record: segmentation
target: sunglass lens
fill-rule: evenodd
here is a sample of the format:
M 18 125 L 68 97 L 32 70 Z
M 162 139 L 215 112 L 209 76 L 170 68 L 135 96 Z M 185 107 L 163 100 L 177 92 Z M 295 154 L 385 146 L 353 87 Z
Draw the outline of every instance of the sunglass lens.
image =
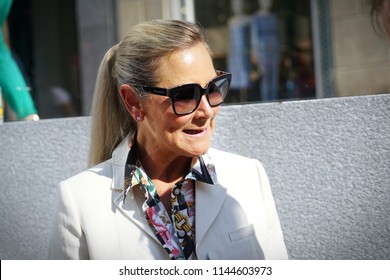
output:
M 196 107 L 198 102 L 199 91 L 196 87 L 190 86 L 192 87 L 182 88 L 178 89 L 173 95 L 173 100 L 174 108 L 177 114 L 184 114 L 192 112 Z
M 182 88 L 177 91 L 173 96 L 174 100 L 177 101 L 186 101 L 193 100 L 194 98 L 194 90 L 193 86 L 192 88 L 187 87 L 189 88 Z
M 226 96 L 228 92 L 229 88 L 229 82 L 227 78 L 225 79 L 221 79 L 217 81 L 211 83 L 209 89 L 209 101 L 211 106 L 217 106 L 221 104 Z

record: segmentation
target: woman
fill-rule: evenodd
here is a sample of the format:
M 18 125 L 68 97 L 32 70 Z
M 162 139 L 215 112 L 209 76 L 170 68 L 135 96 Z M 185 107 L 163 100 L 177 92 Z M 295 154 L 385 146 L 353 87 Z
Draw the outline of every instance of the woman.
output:
M 287 255 L 279 222 L 266 173 L 258 161 L 245 158 L 209 148 L 215 120 L 219 107 L 228 91 L 232 75 L 214 69 L 209 49 L 198 26 L 190 23 L 171 20 L 158 20 L 140 24 L 131 29 L 123 40 L 107 52 L 100 67 L 94 96 L 90 159 L 90 164 L 96 166 L 61 183 L 59 194 L 59 206 L 50 248 L 50 258 L 94 259 L 286 259 Z

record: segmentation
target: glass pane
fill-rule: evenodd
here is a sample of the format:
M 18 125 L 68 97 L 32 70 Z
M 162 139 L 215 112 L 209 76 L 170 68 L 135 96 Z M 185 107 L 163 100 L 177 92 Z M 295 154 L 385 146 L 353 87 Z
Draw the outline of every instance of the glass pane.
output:
M 390 12 L 390 8 L 385 9 L 378 18 L 370 16 L 370 11 L 371 3 L 375 2 L 384 4 L 390 6 L 390 0 L 352 1 L 340 1 L 332 0 L 330 7 L 333 54 L 333 73 L 336 96 L 347 96 L 390 92 L 390 70 L 389 39 L 381 26 L 383 26 L 383 21 L 382 14 L 389 22 Z M 374 24 L 377 18 L 379 26 Z
M 346 96 L 390 92 L 390 68 L 389 43 L 384 32 L 375 32 L 374 20 L 370 14 L 371 2 L 389 3 L 389 0 L 378 1 L 334 0 L 218 0 L 214 1 L 199 0 L 195 1 L 195 19 L 205 27 L 208 42 L 214 52 L 216 68 L 228 70 L 233 73 L 232 90 L 228 98 L 228 102 L 268 101 Z M 378 25 L 382 25 L 381 17 Z
M 270 101 L 285 99 L 312 98 L 316 96 L 311 31 L 310 0 L 294 1 L 279 1 L 221 0 L 213 1 L 201 0 L 195 2 L 195 18 L 206 28 L 207 39 L 215 55 L 216 68 L 225 69 L 233 74 L 232 89 L 227 102 Z

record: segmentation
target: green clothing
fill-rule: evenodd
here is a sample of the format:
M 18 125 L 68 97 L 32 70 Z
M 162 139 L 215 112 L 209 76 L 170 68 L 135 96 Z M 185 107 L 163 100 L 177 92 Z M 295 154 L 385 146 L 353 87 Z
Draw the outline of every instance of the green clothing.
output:
M 17 115 L 18 119 L 22 119 L 29 115 L 38 113 L 35 107 L 28 89 L 26 83 L 18 66 L 12 57 L 10 52 L 5 43 L 2 31 L 3 29 L 3 25 L 9 13 L 13 0 L 0 0 L 0 85 L 5 101 Z

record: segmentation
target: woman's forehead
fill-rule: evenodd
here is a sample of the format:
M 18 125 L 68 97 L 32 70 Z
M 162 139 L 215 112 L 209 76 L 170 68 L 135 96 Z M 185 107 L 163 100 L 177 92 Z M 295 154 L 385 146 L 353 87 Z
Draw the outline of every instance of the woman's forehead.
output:
M 160 60 L 160 65 L 158 72 L 160 82 L 158 86 L 167 88 L 186 83 L 198 83 L 205 86 L 216 74 L 213 65 L 211 57 L 209 53 L 202 43 L 187 49 L 176 51 Z

